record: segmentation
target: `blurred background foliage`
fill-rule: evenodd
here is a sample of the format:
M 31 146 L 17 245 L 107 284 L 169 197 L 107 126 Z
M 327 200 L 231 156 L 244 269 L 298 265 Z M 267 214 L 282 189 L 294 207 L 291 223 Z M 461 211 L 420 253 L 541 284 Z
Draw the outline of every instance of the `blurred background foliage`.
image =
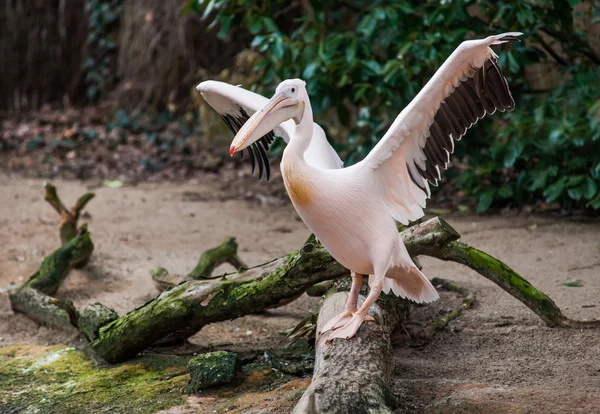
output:
M 434 194 L 438 200 L 472 198 L 480 211 L 498 207 L 528 205 L 539 209 L 600 211 L 600 2 L 588 0 L 413 1 L 403 0 L 271 0 L 72 0 L 66 8 L 63 0 L 8 1 L 0 3 L 0 104 L 0 118 L 4 118 L 0 135 L 0 151 L 7 164 L 26 170 L 41 164 L 50 175 L 69 171 L 80 179 L 97 175 L 128 174 L 132 169 L 162 173 L 178 162 L 180 172 L 162 176 L 186 176 L 198 168 L 216 172 L 222 163 L 215 154 L 225 154 L 230 134 L 193 88 L 200 81 L 213 78 L 248 87 L 270 96 L 279 81 L 298 76 L 307 81 L 316 120 L 325 128 L 330 140 L 349 165 L 363 158 L 445 59 L 464 40 L 510 31 L 524 31 L 523 42 L 495 48 L 516 100 L 516 111 L 487 118 L 470 130 L 452 157 L 452 168 L 444 174 L 443 184 Z
M 498 114 L 477 124 L 456 148 L 453 160 L 459 167 L 445 174 L 460 190 L 476 198 L 478 211 L 486 211 L 491 205 L 559 203 L 566 209 L 581 208 L 600 209 L 600 29 L 600 9 L 598 3 L 574 0 L 500 1 L 432 1 L 382 0 L 378 1 L 332 0 L 315 1 L 191 0 L 184 10 L 200 14 L 223 39 L 233 28 L 242 27 L 252 34 L 251 46 L 264 56 L 255 66 L 261 73 L 254 87 L 268 95 L 280 80 L 301 76 L 306 81 L 316 119 L 326 130 L 334 146 L 346 155 L 347 165 L 364 157 L 382 135 L 402 108 L 407 105 L 445 59 L 463 40 L 508 31 L 524 31 L 523 43 L 497 48 L 502 67 L 507 75 L 516 103 L 516 110 L 509 114 Z

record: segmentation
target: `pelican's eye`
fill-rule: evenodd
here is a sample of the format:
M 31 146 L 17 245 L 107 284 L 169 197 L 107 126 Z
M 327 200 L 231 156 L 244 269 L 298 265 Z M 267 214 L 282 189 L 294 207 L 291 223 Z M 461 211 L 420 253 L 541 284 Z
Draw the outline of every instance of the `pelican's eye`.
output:
M 295 92 L 295 88 L 292 88 L 291 91 L 293 94 Z

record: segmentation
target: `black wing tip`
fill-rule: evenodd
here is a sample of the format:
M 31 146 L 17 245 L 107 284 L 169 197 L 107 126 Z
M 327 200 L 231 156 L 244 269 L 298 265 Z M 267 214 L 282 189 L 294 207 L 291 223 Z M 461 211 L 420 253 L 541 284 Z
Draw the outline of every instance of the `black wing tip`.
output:
M 247 148 L 250 157 L 252 168 L 251 173 L 253 176 L 257 165 L 259 170 L 259 180 L 262 181 L 263 174 L 267 175 L 265 180 L 270 181 L 271 175 L 271 170 L 269 161 L 266 153 L 275 138 L 274 132 L 270 131 L 254 143 Z M 239 106 L 239 116 L 228 114 L 221 115 L 222 118 L 231 131 L 235 134 L 238 132 L 249 118 L 247 111 L 243 107 Z M 243 151 L 241 151 L 241 158 L 244 159 Z
M 523 35 L 523 33 L 517 34 L 519 35 L 510 34 L 502 36 L 499 40 L 506 41 L 515 41 L 519 42 L 522 40 L 518 37 Z

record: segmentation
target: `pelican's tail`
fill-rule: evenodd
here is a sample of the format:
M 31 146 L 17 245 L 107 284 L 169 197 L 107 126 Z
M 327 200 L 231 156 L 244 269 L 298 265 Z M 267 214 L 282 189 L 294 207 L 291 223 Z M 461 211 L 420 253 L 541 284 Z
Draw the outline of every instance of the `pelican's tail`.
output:
M 411 262 L 408 272 L 403 271 L 401 267 L 394 267 L 389 269 L 384 279 L 382 291 L 387 294 L 391 291 L 397 296 L 409 299 L 419 303 L 427 303 L 432 302 L 438 299 L 439 295 L 435 288 L 422 272 Z

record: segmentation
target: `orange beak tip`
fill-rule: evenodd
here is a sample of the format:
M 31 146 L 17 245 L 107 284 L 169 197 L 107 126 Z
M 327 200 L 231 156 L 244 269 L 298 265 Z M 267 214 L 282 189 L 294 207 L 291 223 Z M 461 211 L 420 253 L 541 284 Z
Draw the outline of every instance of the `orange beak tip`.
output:
M 232 155 L 234 154 L 236 149 L 234 145 L 230 146 L 230 151 L 229 149 L 230 156 L 234 156 Z

